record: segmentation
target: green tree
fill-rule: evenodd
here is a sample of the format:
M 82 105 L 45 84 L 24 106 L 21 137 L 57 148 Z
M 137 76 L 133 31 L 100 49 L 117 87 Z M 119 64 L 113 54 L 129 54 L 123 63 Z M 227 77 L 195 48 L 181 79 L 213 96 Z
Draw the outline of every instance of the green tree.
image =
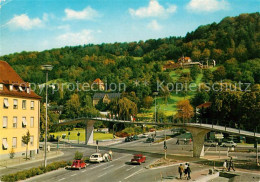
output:
M 200 70 L 199 66 L 196 65 L 190 68 L 190 72 L 191 78 L 195 81 L 197 77 L 201 72 L 201 68 Z
M 143 100 L 143 107 L 147 109 L 150 109 L 153 104 L 153 98 L 150 96 L 146 96 Z
M 27 157 L 28 149 L 28 145 L 30 141 L 30 133 L 28 129 L 26 134 L 22 136 L 22 141 L 26 146 L 26 161 L 28 158 Z
M 222 80 L 226 78 L 226 74 L 225 67 L 223 66 L 219 66 L 213 73 L 214 81 L 218 81 Z
M 78 94 L 73 94 L 70 99 L 66 102 L 65 107 L 66 112 L 67 116 L 71 118 L 72 117 L 76 117 L 80 114 L 80 110 L 81 106 Z

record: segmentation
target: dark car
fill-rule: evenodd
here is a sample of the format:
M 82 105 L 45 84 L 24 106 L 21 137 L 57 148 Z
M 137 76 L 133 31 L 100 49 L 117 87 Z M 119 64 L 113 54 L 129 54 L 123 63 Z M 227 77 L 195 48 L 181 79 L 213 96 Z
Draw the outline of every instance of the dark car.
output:
M 154 142 L 154 138 L 147 138 L 146 142 L 149 143 L 150 143 Z
M 85 168 L 86 167 L 86 163 L 82 160 L 74 160 L 71 166 L 71 169 L 79 169 L 80 171 L 81 168 Z
M 133 138 L 133 140 L 138 140 L 140 138 L 136 135 L 134 135 Z
M 140 166 L 141 163 L 145 163 L 146 157 L 142 155 L 144 154 L 135 154 L 131 160 L 131 163 L 134 164 L 139 164 Z
M 131 136 L 127 136 L 125 139 L 125 142 L 129 142 L 133 141 L 133 138 Z

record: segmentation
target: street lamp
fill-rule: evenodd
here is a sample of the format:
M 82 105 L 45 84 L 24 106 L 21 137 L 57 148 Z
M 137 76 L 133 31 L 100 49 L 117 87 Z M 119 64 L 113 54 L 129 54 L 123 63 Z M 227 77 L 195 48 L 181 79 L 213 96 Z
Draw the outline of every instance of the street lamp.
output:
M 158 92 L 153 92 L 153 94 L 155 97 L 155 124 L 156 122 L 156 118 L 157 120 L 156 113 L 156 97 L 158 94 Z
M 48 80 L 48 71 L 50 71 L 54 68 L 53 67 L 52 65 L 42 65 L 41 68 L 42 70 L 46 71 L 46 86 L 45 84 L 46 90 L 46 114 L 45 129 L 45 142 L 44 146 L 45 144 L 44 151 L 44 165 L 46 168 L 47 164 L 47 114 L 48 108 L 47 110 L 48 106 L 48 88 L 47 84 Z

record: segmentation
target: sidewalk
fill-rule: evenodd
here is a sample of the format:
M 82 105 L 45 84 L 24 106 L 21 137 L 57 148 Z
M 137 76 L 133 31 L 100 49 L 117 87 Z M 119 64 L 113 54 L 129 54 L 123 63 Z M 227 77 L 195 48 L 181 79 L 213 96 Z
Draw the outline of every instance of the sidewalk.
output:
M 28 164 L 36 162 L 43 161 L 44 159 L 44 153 L 42 150 L 38 155 L 37 153 L 33 159 L 31 159 L 25 160 L 25 156 L 23 157 L 19 157 L 11 159 L 1 160 L 0 161 L 0 170 L 3 169 L 9 168 L 26 164 Z M 60 151 L 51 151 L 47 153 L 47 159 L 55 158 L 60 156 L 64 155 L 64 153 Z

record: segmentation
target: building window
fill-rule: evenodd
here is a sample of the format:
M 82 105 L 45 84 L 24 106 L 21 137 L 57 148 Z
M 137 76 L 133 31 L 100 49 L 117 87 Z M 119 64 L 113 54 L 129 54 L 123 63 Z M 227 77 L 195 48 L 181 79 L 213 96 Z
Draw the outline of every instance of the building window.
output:
M 9 90 L 12 91 L 13 91 L 13 85 L 9 85 Z
M 17 128 L 17 117 L 13 117 L 13 128 Z
M 16 148 L 17 146 L 17 137 L 13 137 L 12 142 L 12 148 Z
M 3 128 L 7 128 L 8 123 L 8 119 L 7 116 L 3 116 Z
M 3 90 L 3 84 L 0 84 L 0 90 Z
M 13 101 L 13 109 L 18 109 L 18 101 L 19 100 L 15 99 Z
M 34 101 L 31 101 L 31 110 L 34 110 Z
M 2 107 L 7 108 L 9 107 L 9 103 L 7 98 L 4 98 L 4 104 L 3 102 L 4 106 Z
M 34 136 L 30 136 L 30 145 L 33 146 L 34 144 Z
M 22 100 L 22 109 L 26 109 L 26 100 Z
M 27 124 L 26 117 L 22 117 L 22 128 L 26 128 Z
M 2 141 L 2 148 L 3 150 L 7 150 L 8 148 L 7 138 L 3 138 Z
M 30 120 L 30 127 L 34 127 L 34 117 L 31 117 Z

